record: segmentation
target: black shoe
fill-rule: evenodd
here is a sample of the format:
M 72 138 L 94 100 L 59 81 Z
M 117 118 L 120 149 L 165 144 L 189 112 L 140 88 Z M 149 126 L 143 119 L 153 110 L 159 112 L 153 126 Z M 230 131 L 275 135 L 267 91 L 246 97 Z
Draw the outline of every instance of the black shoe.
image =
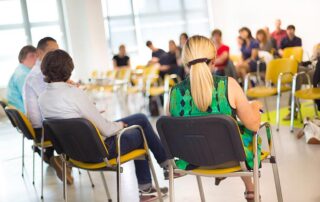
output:
M 139 192 L 141 196 L 145 196 L 156 195 L 157 193 L 157 192 L 156 188 L 152 186 L 152 187 L 149 188 L 145 190 L 139 190 Z M 162 195 L 166 195 L 168 193 L 168 189 L 167 187 L 163 187 L 161 188 L 160 186 L 160 191 Z
M 217 187 L 220 183 L 222 181 L 226 179 L 226 177 L 216 177 L 215 180 L 215 184 Z

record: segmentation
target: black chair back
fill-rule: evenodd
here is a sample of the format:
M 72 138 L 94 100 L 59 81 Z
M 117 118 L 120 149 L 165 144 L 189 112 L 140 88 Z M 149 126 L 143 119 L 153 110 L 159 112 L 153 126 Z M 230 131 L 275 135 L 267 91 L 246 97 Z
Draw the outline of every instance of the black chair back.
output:
M 26 138 L 30 140 L 34 140 L 35 138 L 35 132 L 32 126 L 32 125 L 26 116 L 21 112 L 13 107 L 8 106 L 5 108 L 5 112 L 13 125 L 21 131 Z
M 213 116 L 191 117 L 161 117 L 157 122 L 157 129 L 165 149 L 170 159 L 177 158 L 182 159 L 196 166 L 216 166 L 227 162 L 234 161 L 238 162 L 245 161 L 245 155 L 238 126 L 236 122 L 232 117 L 224 115 L 211 115 Z
M 16 127 L 16 124 L 14 120 L 9 116 L 5 110 L 5 108 L 9 105 L 4 101 L 0 100 L 0 104 L 6 114 L 6 115 L 11 123 L 13 127 L 17 128 Z
M 103 159 L 107 157 L 108 153 L 101 136 L 95 126 L 89 121 L 85 119 L 81 118 L 74 118 L 70 119 L 48 119 L 44 120 L 43 124 L 44 132 L 48 137 L 51 141 L 57 153 L 62 154 L 60 153 L 66 154 L 66 156 L 74 160 L 89 163 L 94 163 L 103 162 Z

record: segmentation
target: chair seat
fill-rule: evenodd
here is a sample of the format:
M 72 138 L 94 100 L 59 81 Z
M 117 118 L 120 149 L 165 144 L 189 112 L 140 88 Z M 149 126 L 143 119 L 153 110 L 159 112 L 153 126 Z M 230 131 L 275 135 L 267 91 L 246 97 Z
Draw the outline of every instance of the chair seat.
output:
M 107 164 L 105 162 L 95 163 L 87 163 L 71 159 L 69 159 L 69 162 L 73 164 L 74 166 L 79 168 L 91 170 L 95 170 L 107 168 Z M 120 161 L 122 163 L 124 163 L 137 158 L 141 156 L 146 155 L 146 150 L 144 149 L 137 149 L 135 150 L 130 152 L 126 154 L 121 156 Z M 114 159 L 110 159 L 109 162 L 112 165 L 116 165 L 116 158 L 112 158 Z
M 277 94 L 277 88 L 273 87 L 257 86 L 259 87 L 256 87 L 248 89 L 247 94 L 248 97 L 256 98 L 267 97 L 272 96 Z M 290 90 L 291 88 L 287 86 L 282 86 L 281 88 L 281 92 L 285 92 Z
M 151 87 L 150 90 L 150 95 L 153 96 L 157 96 L 162 95 L 165 91 L 163 86 L 159 86 L 161 87 Z
M 134 94 L 139 92 L 139 88 L 135 86 L 131 87 L 128 87 L 127 92 L 129 94 Z
M 50 147 L 52 146 L 52 142 L 50 141 L 44 141 L 43 147 L 45 148 Z M 40 147 L 41 147 L 41 142 L 35 142 L 35 146 Z
M 296 97 L 302 99 L 312 100 L 316 99 L 320 99 L 320 88 L 310 88 L 308 89 L 304 89 L 296 91 L 295 94 Z

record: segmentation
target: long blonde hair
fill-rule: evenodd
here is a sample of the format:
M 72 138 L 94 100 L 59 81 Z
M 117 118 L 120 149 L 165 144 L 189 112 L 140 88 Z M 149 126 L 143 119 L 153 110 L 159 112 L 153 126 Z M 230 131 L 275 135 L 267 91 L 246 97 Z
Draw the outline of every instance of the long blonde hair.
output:
M 190 76 L 191 94 L 195 104 L 201 111 L 205 112 L 212 103 L 213 83 L 213 79 L 211 71 L 208 63 L 215 59 L 216 53 L 216 49 L 212 41 L 207 38 L 203 36 L 196 35 L 189 38 L 186 44 L 183 48 L 182 53 L 182 60 L 184 64 L 190 68 Z

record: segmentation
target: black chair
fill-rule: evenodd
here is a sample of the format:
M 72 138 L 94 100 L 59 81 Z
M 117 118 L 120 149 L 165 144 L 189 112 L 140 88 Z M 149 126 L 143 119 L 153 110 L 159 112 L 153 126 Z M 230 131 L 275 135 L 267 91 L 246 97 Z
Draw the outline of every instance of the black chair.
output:
M 158 193 L 160 200 L 162 201 L 160 190 L 154 168 L 151 160 L 147 142 L 144 135 L 143 129 L 139 126 L 131 126 L 122 130 L 117 135 L 117 158 L 108 159 L 108 151 L 106 146 L 98 129 L 88 120 L 81 118 L 75 118 L 71 119 L 59 119 L 44 120 L 43 125 L 44 131 L 52 142 L 56 152 L 62 155 L 62 159 L 64 166 L 64 196 L 67 201 L 66 175 L 66 164 L 70 165 L 70 166 L 92 171 L 100 171 L 108 198 L 109 202 L 111 199 L 103 172 L 102 171 L 117 171 L 117 201 L 120 201 L 121 192 L 120 188 L 121 164 L 139 158 L 147 159 L 149 163 Z M 139 129 L 143 137 L 145 143 L 143 148 L 134 150 L 126 154 L 121 155 L 120 143 L 122 134 L 126 131 L 133 129 Z
M 230 177 L 249 176 L 254 178 L 255 194 L 255 201 L 258 202 L 260 193 L 259 188 L 259 171 L 257 147 L 257 140 L 259 132 L 253 136 L 254 153 L 254 166 L 253 170 L 248 170 L 245 163 L 246 157 L 237 123 L 232 117 L 224 115 L 211 115 L 213 116 L 191 117 L 161 117 L 157 122 L 157 129 L 164 147 L 171 162 L 169 166 L 170 201 L 174 201 L 174 191 L 173 172 L 195 175 L 197 178 L 201 201 L 205 201 L 201 180 L 201 176 L 216 177 Z M 272 153 L 264 152 L 260 160 L 269 160 L 272 164 L 276 188 L 277 190 L 278 201 L 282 202 L 282 196 L 274 149 L 272 146 L 272 134 L 270 133 L 269 150 Z M 192 170 L 186 170 L 178 169 L 175 163 L 176 158 L 182 159 L 194 165 L 199 167 Z M 271 132 L 269 123 L 264 123 L 260 129 L 264 127 Z M 223 166 L 223 164 L 232 162 L 234 166 L 229 167 Z
M 0 104 L 4 111 L 7 117 L 14 128 L 16 128 L 16 124 L 13 119 L 9 116 L 8 115 L 6 111 L 5 112 L 5 108 L 9 105 L 8 104 L 6 101 L 2 100 L 0 100 Z

